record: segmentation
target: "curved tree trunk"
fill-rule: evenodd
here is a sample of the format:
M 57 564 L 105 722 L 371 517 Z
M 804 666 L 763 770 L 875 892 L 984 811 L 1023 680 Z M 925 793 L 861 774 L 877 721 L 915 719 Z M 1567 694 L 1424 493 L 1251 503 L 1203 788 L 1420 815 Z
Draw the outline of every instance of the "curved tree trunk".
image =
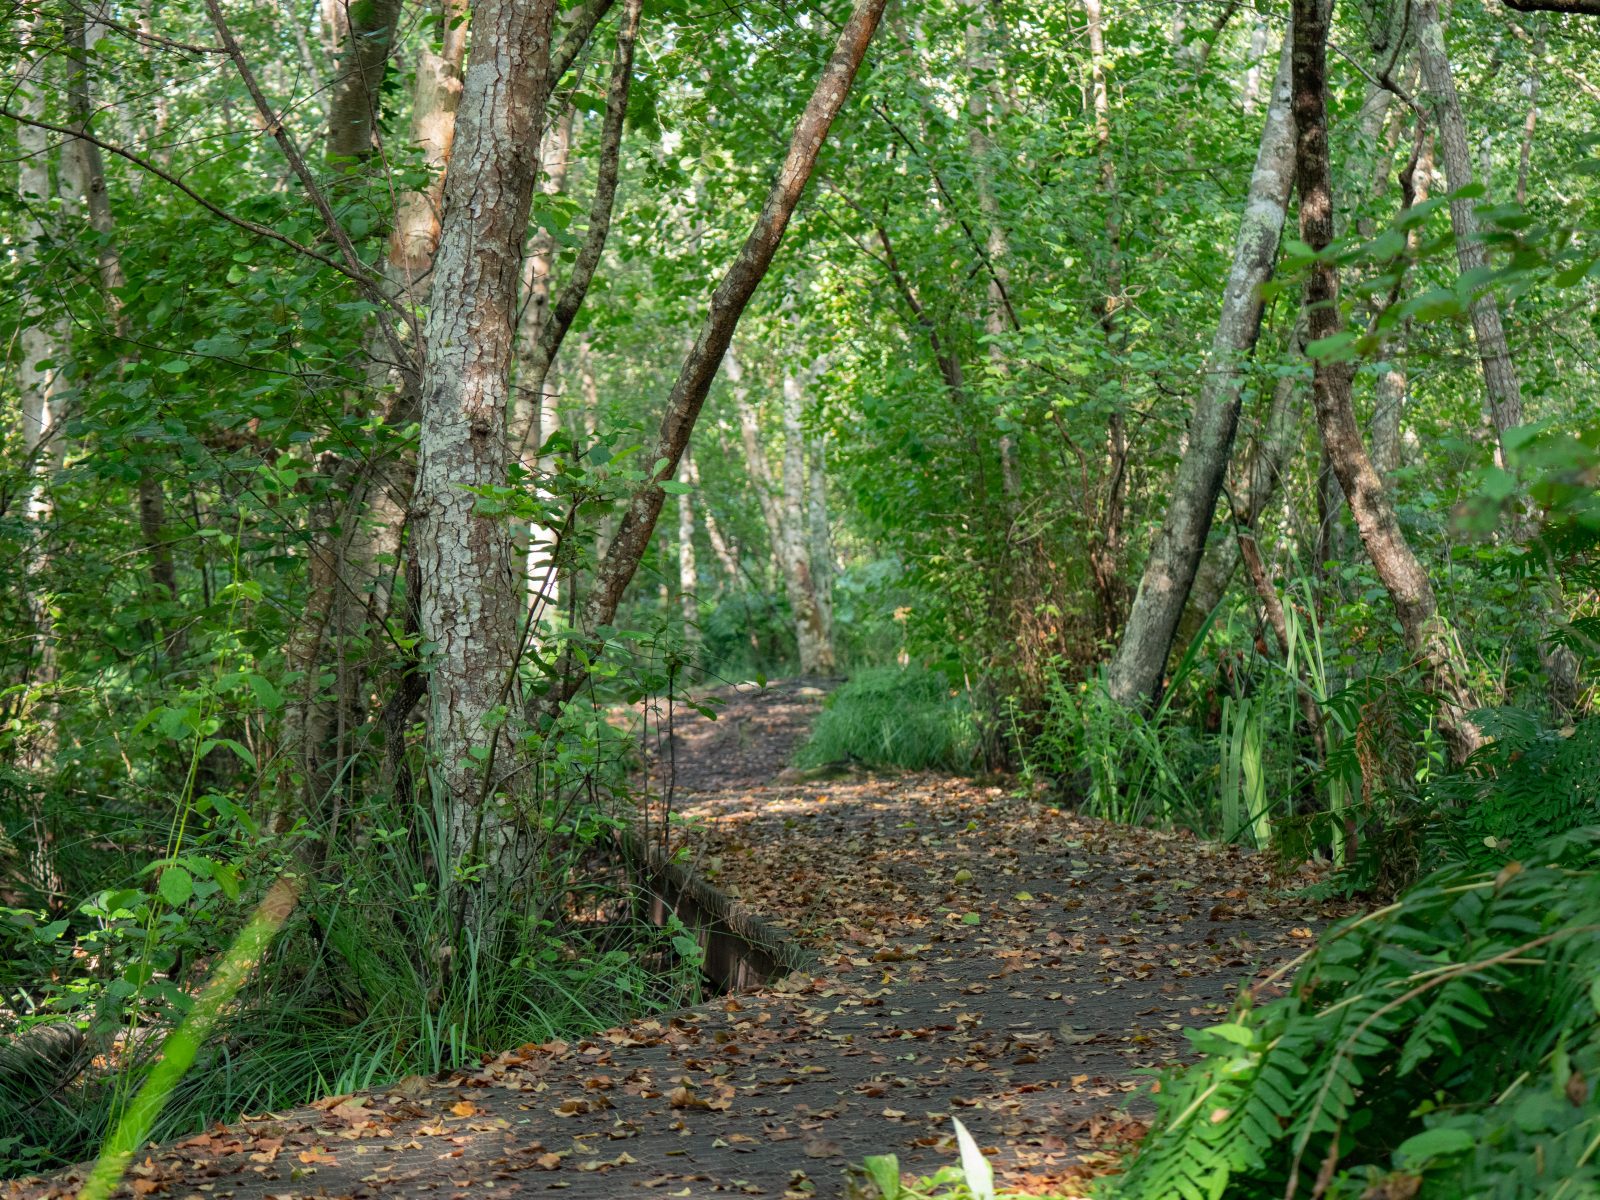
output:
M 1260 291 L 1274 267 L 1292 181 L 1294 158 L 1288 95 L 1289 69 L 1287 40 L 1273 91 L 1210 356 L 1190 423 L 1188 448 L 1181 463 L 1165 520 L 1154 544 L 1107 677 L 1109 693 L 1121 703 L 1131 705 L 1154 697 L 1160 688 L 1175 634 L 1203 555 L 1231 453 L 1239 416 L 1245 363 L 1258 337 L 1263 304 Z
M 1482 743 L 1482 735 L 1469 717 L 1476 704 L 1467 686 L 1459 647 L 1440 619 L 1430 580 L 1410 547 L 1382 481 L 1368 457 L 1354 413 L 1351 390 L 1352 364 L 1316 355 L 1317 347 L 1341 331 L 1337 267 L 1320 258 L 1309 269 L 1304 298 L 1309 346 L 1314 361 L 1313 400 L 1324 448 L 1350 509 L 1368 555 L 1391 598 L 1407 647 L 1423 670 L 1429 686 L 1439 702 L 1438 721 L 1453 756 L 1459 762 Z M 1333 204 L 1326 115 L 1326 60 L 1331 4 L 1324 8 L 1323 0 L 1293 0 L 1293 108 L 1296 132 L 1296 171 L 1300 202 L 1300 238 L 1315 252 L 1333 243 Z

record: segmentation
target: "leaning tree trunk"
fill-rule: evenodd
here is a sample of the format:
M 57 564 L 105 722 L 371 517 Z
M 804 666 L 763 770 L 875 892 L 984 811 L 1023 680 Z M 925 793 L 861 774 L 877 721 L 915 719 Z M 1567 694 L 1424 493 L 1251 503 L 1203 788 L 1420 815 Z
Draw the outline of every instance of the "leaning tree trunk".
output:
M 659 483 L 673 476 L 740 318 L 773 259 L 831 125 L 843 105 L 885 7 L 885 0 L 859 0 L 841 31 L 833 53 L 795 127 L 786 156 L 750 235 L 714 293 L 699 335 L 685 359 L 668 400 L 656 444 L 651 479 L 633 495 L 597 571 L 594 587 L 584 607 L 584 626 L 590 630 L 609 624 L 646 551 L 666 496 Z M 542 711 L 553 715 L 577 690 L 580 680 L 574 654 L 564 652 L 557 678 L 541 702 Z
M 1483 741 L 1469 714 L 1477 707 L 1467 685 L 1459 649 L 1440 618 L 1431 583 L 1407 541 L 1387 491 L 1369 459 L 1353 410 L 1351 363 L 1316 354 L 1317 347 L 1341 332 L 1337 266 L 1320 258 L 1309 268 L 1304 298 L 1309 348 L 1314 356 L 1313 399 L 1322 441 L 1369 557 L 1392 601 L 1408 649 L 1421 667 L 1439 704 L 1438 723 L 1456 761 L 1462 760 Z M 1333 199 L 1328 145 L 1326 57 L 1332 6 L 1321 0 L 1294 0 L 1292 73 L 1301 240 L 1318 254 L 1333 242 Z
M 513 742 L 504 728 L 517 671 L 519 598 L 512 532 L 504 519 L 479 513 L 473 488 L 504 487 L 508 479 L 507 410 L 515 334 L 521 252 L 539 167 L 540 136 L 550 85 L 550 35 L 556 0 L 488 0 L 474 11 L 472 42 L 444 196 L 444 217 L 434 269 L 434 303 L 427 320 L 420 390 L 419 461 L 413 507 L 421 592 L 418 612 L 423 640 L 430 646 L 427 755 L 432 796 L 447 815 L 446 845 L 455 869 L 484 866 L 482 901 L 465 906 L 494 918 L 500 897 L 516 883 L 516 835 L 500 794 Z
M 1178 471 L 1165 521 L 1155 541 L 1107 677 L 1109 691 L 1121 704 L 1132 705 L 1154 697 L 1160 688 L 1175 634 L 1202 558 L 1232 450 L 1240 409 L 1245 363 L 1257 340 L 1263 307 L 1262 286 L 1272 275 L 1293 178 L 1294 152 L 1289 109 L 1289 45 L 1286 39 L 1241 223 L 1219 321 L 1189 429 L 1189 444 Z

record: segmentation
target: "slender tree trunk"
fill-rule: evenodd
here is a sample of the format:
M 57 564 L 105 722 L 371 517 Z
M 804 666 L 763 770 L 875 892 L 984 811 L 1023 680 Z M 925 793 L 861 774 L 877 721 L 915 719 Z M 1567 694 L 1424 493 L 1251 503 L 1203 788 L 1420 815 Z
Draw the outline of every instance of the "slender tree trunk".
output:
M 808 524 L 808 557 L 811 567 L 815 592 L 828 642 L 836 666 L 837 654 L 834 648 L 833 587 L 835 572 L 833 545 L 827 505 L 826 474 L 826 448 L 824 439 L 820 437 L 811 441 L 808 447 L 808 481 L 807 486 Z
M 1265 420 L 1247 461 L 1234 467 L 1238 476 L 1229 490 L 1234 525 L 1254 530 L 1280 491 L 1285 472 L 1295 451 L 1303 444 L 1302 429 L 1306 390 L 1304 377 L 1285 374 L 1276 379 Z M 1240 562 L 1237 537 L 1214 539 L 1201 564 L 1174 641 L 1177 647 L 1187 647 L 1221 600 Z M 1291 331 L 1288 347 L 1293 357 L 1303 354 L 1303 324 L 1297 323 Z
M 809 675 L 828 674 L 835 670 L 829 614 L 821 597 L 810 550 L 809 519 L 806 509 L 806 473 L 801 419 L 805 386 L 794 373 L 784 373 L 782 420 L 785 442 L 781 487 L 775 485 L 762 442 L 759 414 L 744 384 L 742 366 L 730 350 L 725 361 L 740 418 L 745 463 L 760 504 L 776 564 L 782 578 L 794 622 L 801 673 Z
M 990 46 L 993 36 L 988 8 L 981 5 L 976 23 L 968 25 L 966 32 L 968 70 L 974 79 L 968 96 L 969 148 L 981 211 L 987 228 L 985 251 L 988 259 L 987 303 L 984 314 L 984 331 L 988 340 L 986 349 L 990 373 L 995 384 L 1005 380 L 1009 372 L 999 338 L 1006 330 L 1010 283 L 1009 244 L 994 186 L 994 151 L 989 132 L 991 107 L 1003 109 L 1003 105 L 991 104 L 992 84 L 983 76 L 992 75 L 995 68 Z M 1007 497 L 1016 498 L 1020 492 L 1015 435 L 1003 432 L 998 443 L 1003 491 Z
M 1526 205 L 1531 158 L 1538 116 L 1538 102 L 1541 79 L 1541 66 L 1546 50 L 1543 22 L 1539 20 L 1531 23 L 1533 27 L 1533 43 L 1529 58 L 1528 75 L 1523 84 L 1522 89 L 1527 106 L 1519 152 L 1516 197 L 1518 205 Z
M 478 514 L 471 488 L 505 486 L 508 476 L 507 420 L 521 253 L 539 167 L 540 136 L 550 88 L 550 38 L 555 0 L 486 0 L 474 10 L 473 33 L 444 198 L 442 229 L 434 269 L 434 294 L 442 299 L 429 310 L 420 392 L 419 462 L 414 500 L 416 553 L 421 579 L 419 617 L 423 639 L 430 646 L 427 748 L 433 800 L 448 814 L 447 848 L 455 867 L 485 866 L 482 900 L 466 907 L 490 915 L 517 881 L 515 825 L 502 803 L 501 785 L 515 756 L 504 724 L 515 696 L 520 598 L 511 528 L 502 519 Z
M 733 548 L 727 540 L 711 509 L 709 501 L 701 490 L 701 480 L 696 463 L 692 455 L 686 450 L 680 472 L 684 482 L 691 486 L 701 498 L 702 512 L 708 540 L 715 556 L 723 571 L 724 578 L 716 590 L 720 592 L 727 586 L 736 584 L 740 574 L 739 563 Z M 732 363 L 731 350 L 727 362 Z
M 783 383 L 783 417 L 784 441 L 781 558 L 795 620 L 801 672 L 807 675 L 831 675 L 836 668 L 829 609 L 821 597 L 820 581 L 813 561 L 809 514 L 806 505 L 807 475 L 805 460 L 805 438 L 802 425 L 806 380 L 791 372 L 786 372 Z M 813 381 L 820 372 L 814 365 L 805 378 Z
M 695 524 L 693 507 L 694 495 L 690 492 L 677 495 L 677 538 L 679 585 L 678 589 L 685 644 L 692 650 L 700 641 L 698 596 L 699 592 L 698 573 L 694 543 Z M 680 463 L 680 472 L 686 484 L 692 471 L 687 453 Z
M 1268 24 L 1264 16 L 1258 16 L 1252 27 L 1249 49 L 1249 66 L 1246 71 L 1243 88 L 1242 107 L 1245 114 L 1253 113 L 1260 104 L 1262 80 L 1264 76 L 1263 67 L 1269 40 Z
M 96 236 L 96 263 L 102 297 L 114 336 L 123 344 L 128 336 L 128 320 L 121 294 L 126 284 L 100 146 L 84 138 L 75 138 L 63 150 L 64 163 L 69 156 L 86 202 L 88 224 Z M 186 635 L 177 611 L 178 583 L 175 560 L 167 537 L 165 491 L 151 461 L 155 448 L 143 443 L 136 491 L 136 513 L 149 558 L 149 572 L 156 596 L 165 601 L 162 646 L 171 661 L 182 661 L 187 651 Z M 82 15 L 74 14 L 65 31 L 68 48 L 68 90 L 74 127 L 87 133 L 94 108 L 88 71 L 89 27 Z M 120 343 L 116 351 L 120 366 L 126 348 Z
M 25 771 L 43 776 L 54 771 L 61 740 L 59 705 L 55 696 L 60 677 L 54 624 L 55 606 L 49 591 L 53 563 L 51 550 L 55 477 L 65 457 L 62 362 L 66 332 L 62 320 L 53 313 L 41 251 L 50 233 L 43 218 L 51 203 L 50 145 L 45 131 L 21 122 L 16 132 L 19 169 L 17 196 L 27 215 L 18 251 L 23 326 L 18 337 L 14 379 L 19 393 L 22 440 L 29 476 L 23 516 L 27 526 L 24 583 L 33 647 L 22 715 L 30 730 L 22 742 L 19 764 Z M 30 60 L 19 88 L 18 105 L 25 117 L 45 120 L 48 83 L 43 71 L 47 58 L 44 18 L 36 15 L 24 31 L 23 54 Z M 40 797 L 29 796 L 29 817 L 34 827 L 33 848 L 26 869 L 31 881 L 54 898 L 66 899 L 54 851 L 54 839 Z
M 1107 679 L 1109 691 L 1120 703 L 1132 705 L 1157 695 L 1175 633 L 1201 561 L 1231 454 L 1240 410 L 1245 365 L 1258 337 L 1263 305 L 1261 287 L 1272 275 L 1293 178 L 1294 151 L 1288 100 L 1289 70 L 1287 42 L 1269 106 L 1210 356 L 1190 423 L 1188 446 L 1175 481 L 1165 521 L 1154 543 Z
M 1401 465 L 1402 438 L 1404 411 L 1409 389 L 1408 373 L 1399 361 L 1409 329 L 1408 322 L 1385 340 L 1381 351 L 1382 367 L 1377 381 L 1371 427 L 1372 454 L 1375 467 L 1387 480 Z M 1433 135 L 1427 132 L 1423 137 L 1412 179 L 1414 203 L 1425 201 L 1430 193 L 1433 169 Z M 1408 243 L 1411 253 L 1416 254 L 1420 248 L 1420 229 L 1412 229 L 1408 234 Z
M 1476 704 L 1467 686 L 1459 647 L 1441 621 L 1431 583 L 1407 541 L 1385 487 L 1370 462 L 1355 417 L 1351 392 L 1352 364 L 1314 356 L 1313 397 L 1321 437 L 1369 557 L 1390 596 L 1407 644 L 1439 701 L 1439 727 L 1458 762 L 1482 743 L 1482 735 L 1469 717 Z M 1322 0 L 1293 0 L 1293 109 L 1296 131 L 1296 171 L 1300 202 L 1300 238 L 1316 253 L 1333 243 L 1333 204 L 1326 115 L 1326 59 L 1331 4 L 1325 9 Z M 1312 350 L 1340 332 L 1337 267 L 1320 259 L 1309 268 L 1305 293 L 1307 332 Z
M 1099 188 L 1106 204 L 1105 223 L 1108 250 L 1107 285 L 1101 322 L 1110 356 L 1115 360 L 1121 353 L 1118 311 L 1123 299 L 1122 257 L 1119 194 L 1111 142 L 1110 112 L 1101 0 L 1084 0 L 1090 56 L 1091 87 L 1099 165 Z M 1090 566 L 1101 614 L 1102 635 L 1112 640 L 1124 626 L 1125 591 L 1122 578 L 1128 445 L 1124 414 L 1115 408 L 1107 422 L 1105 484 L 1098 530 L 1089 551 Z M 1182 11 L 1174 19 L 1174 46 L 1182 49 Z
M 584 623 L 590 629 L 609 623 L 648 545 L 665 497 L 657 481 L 672 477 L 742 313 L 773 259 L 797 202 L 806 185 L 830 125 L 842 106 L 883 12 L 885 0 L 859 0 L 841 32 L 834 51 L 796 125 L 787 154 L 767 200 L 745 244 L 714 293 L 700 333 L 685 360 L 668 399 L 653 459 L 662 465 L 631 500 L 597 573 L 596 586 L 585 606 Z M 543 701 L 549 710 L 564 704 L 579 684 L 570 653 L 558 682 Z
M 1452 194 L 1468 187 L 1474 182 L 1467 131 L 1446 48 L 1437 0 L 1417 0 L 1415 7 L 1422 74 L 1435 116 L 1438 150 Z M 1497 440 L 1497 461 L 1503 460 L 1505 433 L 1523 422 L 1520 387 L 1508 347 L 1498 304 L 1492 293 L 1483 292 L 1471 304 L 1470 313 L 1487 395 L 1488 412 Z M 1487 271 L 1487 254 L 1481 238 L 1475 207 L 1477 198 L 1452 196 L 1449 205 L 1459 267 L 1463 274 L 1477 275 Z
M 393 48 L 401 6 L 400 0 L 328 0 L 323 9 L 336 5 L 337 11 L 327 14 L 329 28 L 338 38 L 337 72 L 331 87 L 327 156 L 331 166 L 346 171 L 357 169 L 374 153 L 381 86 Z
M 1422 72 L 1435 111 L 1438 149 L 1452 194 L 1474 183 L 1467 131 L 1447 52 L 1437 0 L 1419 0 L 1416 11 Z M 1509 350 L 1497 299 L 1486 290 L 1471 303 L 1470 312 L 1487 398 L 1488 413 L 1496 438 L 1496 463 L 1505 465 L 1507 433 L 1524 422 L 1520 385 Z M 1487 252 L 1480 236 L 1474 198 L 1453 195 L 1449 204 L 1459 267 L 1464 276 L 1488 272 Z M 1551 698 L 1559 710 L 1566 711 L 1576 702 L 1578 693 L 1578 661 L 1566 646 L 1542 647 L 1540 655 L 1549 679 Z M 1533 522 L 1532 510 L 1523 502 L 1517 513 L 1515 530 L 1520 538 L 1531 537 Z M 1541 635 L 1549 627 L 1556 604 L 1547 594 L 1538 596 Z M 1530 97 L 1528 137 L 1535 115 Z M 1546 587 L 1553 590 L 1557 585 L 1551 580 Z

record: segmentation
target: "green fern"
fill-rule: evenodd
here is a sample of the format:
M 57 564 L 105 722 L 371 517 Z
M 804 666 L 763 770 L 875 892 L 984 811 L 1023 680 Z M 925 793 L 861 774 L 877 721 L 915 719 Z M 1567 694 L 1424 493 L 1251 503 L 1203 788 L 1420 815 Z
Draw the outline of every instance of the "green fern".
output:
M 1162 1077 L 1155 1127 L 1111 1190 L 1124 1200 L 1312 1195 L 1348 1200 L 1367 1195 L 1414 1194 L 1385 1182 L 1395 1175 L 1422 1197 L 1485 1196 L 1571 1198 L 1600 1195 L 1600 1109 L 1589 1081 L 1600 1077 L 1600 831 L 1589 828 L 1543 844 L 1524 866 L 1481 872 L 1457 865 L 1430 876 L 1387 910 L 1348 923 L 1323 939 L 1282 998 L 1256 1006 L 1246 994 L 1226 1024 L 1189 1033 L 1201 1061 Z

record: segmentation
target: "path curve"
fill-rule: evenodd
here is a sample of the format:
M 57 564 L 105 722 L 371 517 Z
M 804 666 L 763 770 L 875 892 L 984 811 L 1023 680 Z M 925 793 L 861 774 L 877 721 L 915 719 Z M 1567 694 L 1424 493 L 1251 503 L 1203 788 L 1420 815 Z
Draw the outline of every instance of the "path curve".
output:
M 674 843 L 702 875 L 807 947 L 818 966 L 765 987 L 576 1041 L 518 1048 L 447 1084 L 364 1094 L 250 1120 L 153 1151 L 130 1175 L 127 1194 L 227 1200 L 538 1195 L 607 1200 L 620 1196 L 841 1196 L 845 1166 L 873 1153 L 897 1152 L 905 1169 L 922 1174 L 954 1161 L 949 1116 L 958 1115 L 995 1160 L 1003 1187 L 1064 1190 L 1095 1172 L 1108 1145 L 1135 1130 L 1124 1109 L 1144 1069 L 1182 1053 L 1181 1027 L 1210 1019 L 1241 984 L 1305 949 L 1319 914 L 1273 890 L 1262 859 L 1179 835 L 1130 829 L 1072 815 L 1005 789 L 937 775 L 859 775 L 807 782 L 783 767 L 820 703 L 822 689 L 793 682 L 764 689 L 725 689 L 720 720 L 676 714 L 671 759 L 676 758 Z M 7 1185 L 12 1200 L 71 1196 L 77 1180 L 73 1175 Z

